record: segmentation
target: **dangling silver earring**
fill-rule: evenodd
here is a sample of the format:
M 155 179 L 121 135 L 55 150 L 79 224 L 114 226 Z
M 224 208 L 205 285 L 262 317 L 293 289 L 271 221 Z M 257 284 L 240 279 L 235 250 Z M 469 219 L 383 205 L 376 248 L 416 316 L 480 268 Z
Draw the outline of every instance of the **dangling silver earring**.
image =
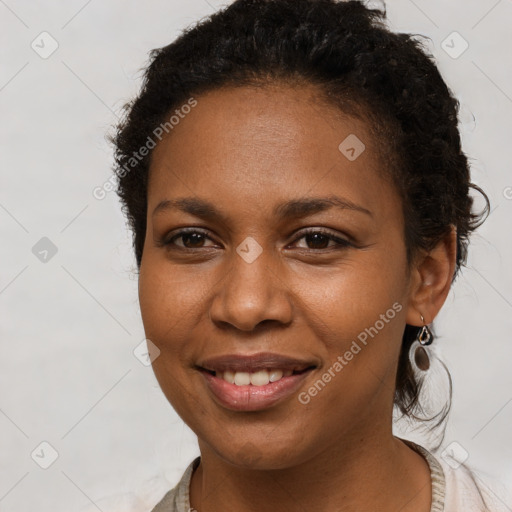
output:
M 425 323 L 418 334 L 416 339 L 410 347 L 409 358 L 411 365 L 416 371 L 427 371 L 430 367 L 430 359 L 428 349 L 424 348 L 433 342 L 433 334 Z M 421 320 L 424 324 L 424 318 L 420 313 Z
M 420 344 L 424 346 L 430 345 L 433 341 L 433 337 L 432 333 L 428 327 L 427 325 L 423 325 L 423 326 L 419 333 L 417 338 Z M 424 318 L 420 313 L 421 320 L 424 324 Z

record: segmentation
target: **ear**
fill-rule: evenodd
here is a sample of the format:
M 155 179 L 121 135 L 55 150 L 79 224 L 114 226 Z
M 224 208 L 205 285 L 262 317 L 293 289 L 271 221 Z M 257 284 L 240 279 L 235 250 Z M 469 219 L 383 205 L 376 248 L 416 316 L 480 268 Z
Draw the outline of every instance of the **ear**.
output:
M 415 326 L 421 326 L 432 323 L 445 301 L 451 286 L 456 264 L 457 236 L 456 227 L 452 225 L 450 232 L 442 238 L 431 251 L 422 254 L 417 257 L 411 271 L 409 302 L 406 319 L 407 324 Z M 424 318 L 424 322 L 421 321 L 421 314 Z

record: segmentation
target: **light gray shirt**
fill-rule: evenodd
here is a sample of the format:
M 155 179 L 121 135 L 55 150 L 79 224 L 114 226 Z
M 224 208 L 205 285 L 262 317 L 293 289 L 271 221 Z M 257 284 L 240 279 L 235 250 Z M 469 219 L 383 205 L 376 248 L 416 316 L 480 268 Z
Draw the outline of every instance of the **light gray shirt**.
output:
M 430 468 L 432 487 L 432 501 L 430 512 L 512 512 L 512 502 L 509 497 L 505 497 L 503 489 L 501 496 L 482 481 L 477 485 L 467 467 L 448 457 L 438 459 L 433 454 L 423 447 L 411 441 L 402 439 L 407 444 L 425 458 Z M 178 484 L 164 495 L 160 502 L 150 512 L 194 512 L 190 505 L 189 488 L 192 474 L 199 464 L 201 457 L 197 457 L 188 466 Z

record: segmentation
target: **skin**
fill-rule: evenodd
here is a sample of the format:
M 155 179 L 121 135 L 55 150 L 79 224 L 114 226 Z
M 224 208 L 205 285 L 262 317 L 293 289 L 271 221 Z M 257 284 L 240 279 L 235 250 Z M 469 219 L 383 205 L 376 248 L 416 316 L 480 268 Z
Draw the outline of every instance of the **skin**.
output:
M 198 104 L 154 149 L 149 176 L 147 230 L 139 278 L 139 297 L 146 336 L 161 350 L 152 366 L 163 392 L 182 419 L 197 434 L 202 461 L 192 476 L 190 491 L 191 506 L 200 512 L 236 511 L 289 510 L 429 512 L 431 504 L 431 480 L 426 460 L 391 434 L 394 385 L 402 334 L 406 323 L 419 326 L 432 321 L 446 299 L 455 265 L 455 231 L 445 238 L 429 253 L 419 253 L 411 268 L 407 268 L 400 195 L 382 171 L 383 164 L 364 123 L 321 101 L 314 86 L 290 87 L 282 84 L 260 88 L 223 88 L 197 97 Z M 294 396 L 263 411 L 241 412 L 225 409 L 214 400 L 201 375 L 193 366 L 203 359 L 229 353 L 251 354 L 266 350 L 316 362 L 317 368 L 310 373 L 299 391 L 307 391 L 366 328 L 373 325 L 397 301 L 403 309 L 305 406 Z M 284 201 L 300 198 L 325 197 L 335 194 L 370 210 L 372 215 L 349 209 L 334 208 L 299 218 L 283 219 L 273 216 L 273 208 Z M 159 201 L 187 196 L 210 200 L 226 217 L 224 221 L 202 218 L 172 208 L 152 215 Z M 355 134 L 367 147 L 355 161 L 349 161 L 337 147 L 350 134 Z M 250 235 L 264 250 L 250 265 L 235 250 Z M 304 238 L 302 232 L 309 227 L 319 228 L 354 244 L 340 247 L 327 238 Z M 197 227 L 207 234 L 201 239 L 180 238 L 168 247 L 160 244 L 185 227 Z

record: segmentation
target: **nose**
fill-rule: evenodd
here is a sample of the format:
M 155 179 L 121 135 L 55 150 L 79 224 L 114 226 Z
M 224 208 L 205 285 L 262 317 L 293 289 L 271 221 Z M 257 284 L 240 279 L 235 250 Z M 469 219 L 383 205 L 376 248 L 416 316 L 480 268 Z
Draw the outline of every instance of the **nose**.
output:
M 283 325 L 289 324 L 292 319 L 293 307 L 290 299 L 291 295 L 284 273 L 278 271 L 279 266 L 271 261 L 272 257 L 270 249 L 266 249 L 255 260 L 250 263 L 246 261 L 234 251 L 225 278 L 221 280 L 210 307 L 210 319 L 221 327 L 226 327 L 227 324 L 241 331 L 252 331 L 260 324 L 273 322 Z

